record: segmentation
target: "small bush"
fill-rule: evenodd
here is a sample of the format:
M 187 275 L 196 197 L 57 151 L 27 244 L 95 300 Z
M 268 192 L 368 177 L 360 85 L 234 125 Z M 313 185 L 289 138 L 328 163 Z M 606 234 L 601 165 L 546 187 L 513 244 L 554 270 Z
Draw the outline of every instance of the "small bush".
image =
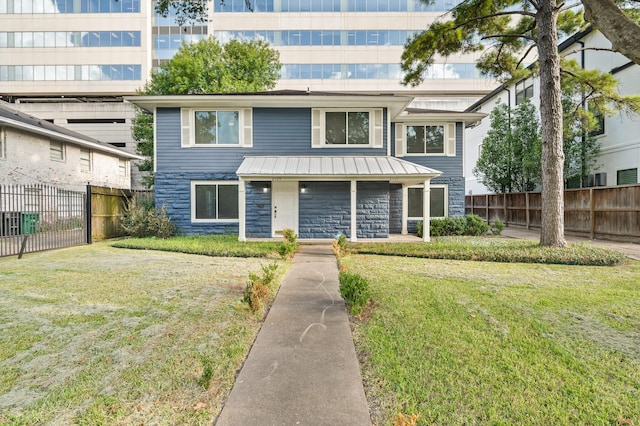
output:
M 347 241 L 345 234 L 339 233 L 336 237 L 332 243 L 332 247 L 335 254 L 335 255 L 339 257 L 343 255 L 346 249 Z
M 466 227 L 464 235 L 478 236 L 485 235 L 489 231 L 489 227 L 482 218 L 476 215 L 471 214 L 466 216 Z
M 497 219 L 490 225 L 490 230 L 493 235 L 501 235 L 501 232 L 504 230 L 505 226 L 499 219 Z
M 466 215 L 468 216 L 452 217 L 448 217 L 440 219 L 434 219 L 430 221 L 430 235 L 435 237 L 448 236 L 454 236 L 471 235 L 473 236 L 484 235 L 489 229 L 488 225 L 477 215 Z M 421 221 L 417 223 L 417 237 L 423 237 L 423 222 Z
M 294 230 L 286 227 L 283 231 L 283 235 L 284 241 L 278 249 L 279 255 L 284 259 L 290 258 L 294 254 L 297 249 L 298 245 L 297 240 L 297 235 Z
M 136 197 L 132 197 L 128 202 L 122 222 L 122 228 L 128 235 L 140 238 L 153 236 L 163 238 L 168 238 L 174 236 L 176 232 L 175 225 L 167 215 L 166 206 L 163 205 L 160 209 L 154 209 L 152 204 L 142 204 L 138 202 Z
M 339 275 L 340 289 L 340 293 L 342 297 L 346 302 L 352 315 L 359 315 L 363 307 L 367 304 L 370 294 L 369 284 L 367 280 L 358 274 L 346 272 L 340 272 Z
M 275 278 L 275 272 L 278 268 L 278 264 L 274 262 L 268 265 L 262 265 L 262 275 L 254 273 L 249 273 L 249 281 L 245 288 L 242 301 L 248 304 L 252 312 L 256 312 L 261 311 L 263 306 L 269 301 L 269 289 Z

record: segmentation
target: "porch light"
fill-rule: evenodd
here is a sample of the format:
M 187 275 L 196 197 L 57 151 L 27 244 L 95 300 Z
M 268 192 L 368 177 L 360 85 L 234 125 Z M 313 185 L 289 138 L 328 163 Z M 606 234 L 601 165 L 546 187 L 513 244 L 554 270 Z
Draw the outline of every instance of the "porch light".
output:
M 301 185 L 300 188 L 300 192 L 302 193 L 306 193 L 306 185 Z
M 268 185 L 264 185 L 262 188 L 262 192 L 264 193 L 268 193 L 269 192 L 269 188 Z

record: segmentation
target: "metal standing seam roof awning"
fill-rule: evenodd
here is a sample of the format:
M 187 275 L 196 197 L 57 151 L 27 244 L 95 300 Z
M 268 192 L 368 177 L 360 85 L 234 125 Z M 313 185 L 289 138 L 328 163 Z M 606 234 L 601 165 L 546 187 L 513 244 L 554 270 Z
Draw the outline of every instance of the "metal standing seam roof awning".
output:
M 250 156 L 245 158 L 235 173 L 241 178 L 248 181 L 267 180 L 307 180 L 340 181 L 355 179 L 372 181 L 381 180 L 397 183 L 416 184 L 440 176 L 442 172 L 404 160 L 393 157 L 383 156 Z

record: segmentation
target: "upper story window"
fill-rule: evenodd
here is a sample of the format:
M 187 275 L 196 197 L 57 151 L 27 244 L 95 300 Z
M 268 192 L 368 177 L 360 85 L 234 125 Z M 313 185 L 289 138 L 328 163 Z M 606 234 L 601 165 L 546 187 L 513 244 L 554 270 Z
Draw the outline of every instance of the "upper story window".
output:
M 301 64 L 289 63 L 282 66 L 280 74 L 282 80 L 311 79 L 330 79 L 334 80 L 375 79 L 397 80 L 402 79 L 403 73 L 399 63 L 360 63 L 356 64 L 340 63 L 327 63 Z M 487 79 L 487 75 L 483 77 L 473 63 L 457 63 L 453 64 L 432 64 L 425 70 L 424 77 L 428 80 L 435 79 L 439 80 L 448 79 Z
M 407 154 L 437 154 L 444 155 L 445 153 L 444 125 L 438 125 L 416 126 L 410 126 L 406 126 L 407 138 Z
M 129 168 L 128 165 L 128 161 L 123 159 L 119 159 L 118 168 L 118 170 L 119 176 L 124 177 L 128 176 L 128 172 Z
M 327 147 L 364 146 L 376 148 L 382 148 L 382 109 L 355 110 L 323 109 L 312 109 L 312 147 Z
M 91 151 L 88 149 L 84 148 L 80 148 L 80 156 L 79 158 L 80 170 L 84 171 L 89 172 L 92 170 L 92 158 Z
M 186 147 L 252 147 L 252 112 L 251 108 L 237 109 L 220 109 L 216 110 L 194 109 L 182 108 L 182 139 L 181 146 Z
M 532 98 L 534 94 L 533 83 L 533 78 L 527 78 L 520 81 L 515 85 L 516 91 L 516 105 L 519 105 L 524 99 L 528 99 Z
M 256 12 L 444 12 L 459 4 L 463 0 L 435 0 L 427 4 L 419 0 L 349 0 L 345 1 L 331 0 L 302 1 L 298 0 L 283 0 L 279 1 L 269 0 L 255 0 L 250 3 L 252 8 Z M 247 6 L 245 0 L 228 0 L 224 2 L 214 2 L 214 12 L 249 12 L 250 10 Z
M 0 13 L 17 14 L 63 13 L 140 13 L 140 0 L 58 0 L 54 1 L 50 0 L 2 0 L 0 3 Z
M 397 157 L 416 155 L 427 156 L 456 156 L 456 123 L 436 124 L 410 124 L 396 123 L 395 130 L 395 153 Z
M 343 45 L 356 46 L 403 46 L 411 36 L 421 30 L 278 30 L 274 31 L 266 30 L 257 31 L 215 31 L 215 37 L 224 44 L 232 39 L 248 40 L 255 39 L 268 41 L 271 46 L 339 46 Z
M 0 81 L 88 81 L 141 80 L 141 65 L 131 64 L 108 64 L 106 65 L 0 65 Z
M 0 48 L 25 48 L 32 47 L 36 48 L 63 47 L 141 47 L 141 35 L 140 31 L 93 31 L 73 32 L 59 31 L 57 32 L 0 32 Z
M 56 161 L 64 161 L 65 159 L 65 147 L 64 142 L 51 140 L 50 143 L 50 159 Z

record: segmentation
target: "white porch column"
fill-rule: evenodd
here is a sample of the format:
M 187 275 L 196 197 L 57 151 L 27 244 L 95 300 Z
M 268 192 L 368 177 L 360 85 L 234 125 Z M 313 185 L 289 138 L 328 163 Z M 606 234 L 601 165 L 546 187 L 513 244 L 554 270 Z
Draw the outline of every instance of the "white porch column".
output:
M 424 181 L 423 198 L 423 242 L 430 242 L 430 180 Z
M 404 235 L 408 234 L 408 228 L 407 224 L 408 220 L 408 188 L 406 184 L 402 184 L 402 221 L 401 234 Z
M 350 180 L 350 193 L 351 197 L 350 199 L 351 203 L 350 222 L 350 242 L 357 242 L 357 180 Z
M 239 221 L 239 235 L 238 239 L 241 243 L 246 241 L 246 192 L 245 181 L 240 178 L 238 187 Z

